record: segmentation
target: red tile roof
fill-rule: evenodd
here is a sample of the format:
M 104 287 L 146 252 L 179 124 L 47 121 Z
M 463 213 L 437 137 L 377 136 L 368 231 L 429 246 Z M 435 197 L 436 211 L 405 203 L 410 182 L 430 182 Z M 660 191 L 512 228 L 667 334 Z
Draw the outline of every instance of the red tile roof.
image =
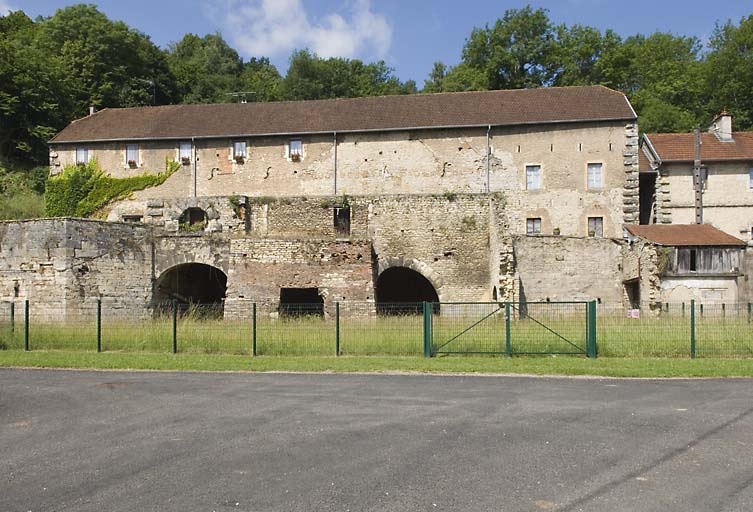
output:
M 651 225 L 626 225 L 626 228 L 631 234 L 664 246 L 746 246 L 745 242 L 718 229 L 706 224 L 653 224 Z
M 727 142 L 722 142 L 713 133 L 701 133 L 701 158 L 704 161 L 753 160 L 753 132 L 733 132 L 733 141 Z M 644 135 L 656 152 L 662 162 L 691 162 L 695 159 L 694 144 L 694 137 L 692 133 L 665 133 L 661 134 L 648 134 Z
M 114 109 L 106 109 L 73 122 L 52 139 L 50 143 L 62 143 L 121 140 L 175 139 L 343 132 L 383 131 L 428 128 L 485 126 L 503 126 L 570 122 L 625 121 L 634 122 L 637 116 L 623 93 L 600 86 L 571 87 L 390 96 L 308 101 L 232 104 L 194 104 Z

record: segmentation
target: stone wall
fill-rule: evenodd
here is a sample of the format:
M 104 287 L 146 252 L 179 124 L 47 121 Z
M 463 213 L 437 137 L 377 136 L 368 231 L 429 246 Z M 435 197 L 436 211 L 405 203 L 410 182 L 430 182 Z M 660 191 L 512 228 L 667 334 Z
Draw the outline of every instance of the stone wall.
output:
M 141 226 L 73 219 L 0 222 L 0 301 L 14 301 L 19 308 L 27 298 L 32 306 L 32 315 L 48 317 L 74 317 L 85 312 L 91 313 L 96 306 L 96 300 L 101 298 L 105 314 L 118 317 L 122 313 L 143 305 L 151 296 L 151 266 L 152 241 L 149 229 Z
M 603 238 L 583 238 L 559 236 L 519 236 L 514 238 L 515 258 L 520 286 L 518 295 L 515 300 L 538 301 L 600 300 L 605 303 L 614 304 L 621 304 L 623 300 L 621 241 Z

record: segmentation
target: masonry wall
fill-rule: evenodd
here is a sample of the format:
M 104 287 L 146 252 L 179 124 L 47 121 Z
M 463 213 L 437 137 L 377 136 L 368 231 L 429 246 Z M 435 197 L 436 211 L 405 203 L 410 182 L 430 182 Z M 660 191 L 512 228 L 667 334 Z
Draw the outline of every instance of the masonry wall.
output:
M 619 304 L 623 302 L 621 241 L 620 240 L 555 236 L 519 236 L 514 239 L 515 258 L 520 284 L 519 300 L 534 301 L 600 300 L 608 304 Z
M 52 318 L 73 317 L 85 313 L 91 315 L 99 298 L 103 301 L 103 314 L 118 317 L 149 300 L 151 293 L 151 243 L 150 230 L 140 226 L 75 219 L 51 219 L 46 220 L 7 222 L 0 223 L 0 301 L 14 301 L 19 309 L 27 298 L 30 302 L 32 315 Z
M 753 241 L 753 189 L 750 185 L 749 170 L 750 164 L 746 162 L 729 164 L 703 163 L 709 167 L 709 176 L 703 194 L 703 221 L 731 235 L 746 241 Z M 661 222 L 679 224 L 695 224 L 695 202 L 692 163 L 666 165 L 661 170 L 658 193 L 660 218 Z

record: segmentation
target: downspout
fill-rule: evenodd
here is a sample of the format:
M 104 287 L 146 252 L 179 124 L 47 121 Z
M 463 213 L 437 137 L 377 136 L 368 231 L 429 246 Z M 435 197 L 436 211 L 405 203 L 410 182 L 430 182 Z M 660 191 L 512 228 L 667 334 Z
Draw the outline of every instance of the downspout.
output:
M 337 147 L 338 143 L 337 138 L 337 133 L 336 131 L 332 133 L 334 138 L 333 143 L 334 148 L 333 155 L 334 179 L 334 195 L 337 196 Z
M 489 193 L 490 191 L 490 155 L 491 157 L 490 148 L 490 137 L 491 125 L 488 125 L 486 137 L 486 192 Z
M 197 197 L 197 149 L 195 143 L 195 137 L 192 137 L 191 139 L 193 155 L 193 198 Z

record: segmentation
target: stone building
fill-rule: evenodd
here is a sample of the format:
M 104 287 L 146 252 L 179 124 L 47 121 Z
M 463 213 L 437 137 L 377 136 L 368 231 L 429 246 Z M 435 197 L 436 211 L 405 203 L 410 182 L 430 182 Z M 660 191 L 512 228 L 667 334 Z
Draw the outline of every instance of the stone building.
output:
M 189 302 L 222 302 L 227 314 L 249 299 L 279 310 L 287 303 L 306 302 L 326 313 L 335 303 L 373 302 L 375 311 L 392 302 L 596 299 L 621 302 L 626 294 L 621 273 L 624 225 L 639 222 L 638 132 L 636 114 L 623 94 L 598 86 L 380 97 L 295 102 L 168 106 L 102 110 L 70 124 L 49 143 L 52 175 L 68 165 L 96 159 L 103 170 L 116 177 L 161 171 L 169 159 L 182 165 L 163 185 L 138 192 L 103 211 L 109 223 L 62 221 L 99 237 L 111 226 L 119 240 L 129 228 L 148 234 L 138 242 L 147 276 L 137 300 L 149 304 L 170 297 Z M 57 249 L 46 260 L 55 268 L 87 268 L 87 279 L 118 280 L 118 269 L 97 267 L 108 258 L 86 256 L 87 240 L 76 245 L 62 234 Z M 24 249 L 19 249 L 0 269 L 19 283 L 16 288 L 0 287 L 0 300 L 44 293 L 36 262 L 21 272 Z M 39 242 L 26 228 L 17 224 L 2 231 L 0 250 L 23 242 L 30 252 Z M 93 286 L 69 297 L 71 301 L 106 295 L 117 298 L 118 291 Z

